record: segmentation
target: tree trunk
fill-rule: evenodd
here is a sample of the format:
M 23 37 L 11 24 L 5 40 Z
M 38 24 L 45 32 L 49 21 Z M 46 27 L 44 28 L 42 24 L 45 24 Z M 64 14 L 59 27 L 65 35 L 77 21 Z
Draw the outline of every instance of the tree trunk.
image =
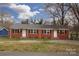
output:
M 61 5 L 62 17 L 61 16 L 62 24 L 60 25 L 64 25 L 64 8 L 63 4 L 64 6 L 63 2 Z

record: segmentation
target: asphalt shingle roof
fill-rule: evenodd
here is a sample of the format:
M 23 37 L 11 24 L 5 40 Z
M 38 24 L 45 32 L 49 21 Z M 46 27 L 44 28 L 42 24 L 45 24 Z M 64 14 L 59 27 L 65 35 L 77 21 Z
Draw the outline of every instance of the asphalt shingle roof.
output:
M 17 23 L 15 24 L 14 24 L 9 28 L 14 29 L 68 29 L 68 27 L 59 26 L 53 25 L 45 25 L 33 24 L 23 24 Z

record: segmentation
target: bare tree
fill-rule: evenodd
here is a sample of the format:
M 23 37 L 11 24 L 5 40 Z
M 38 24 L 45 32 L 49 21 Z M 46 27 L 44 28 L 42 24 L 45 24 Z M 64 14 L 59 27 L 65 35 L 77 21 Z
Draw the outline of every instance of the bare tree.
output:
M 38 22 L 38 24 L 43 24 L 43 19 L 40 19 Z
M 0 13 L 0 26 L 3 26 L 9 28 L 9 26 L 13 24 L 13 20 L 10 14 L 7 12 L 1 10 Z
M 79 31 L 79 4 L 77 3 L 71 3 L 70 5 L 69 3 L 70 10 L 69 11 L 72 15 L 73 20 L 72 18 L 71 20 L 73 23 L 73 30 L 77 32 L 75 33 L 79 32 L 78 29 Z
M 36 24 L 36 19 L 31 19 L 31 23 L 34 24 Z
M 57 18 L 59 22 L 57 22 L 61 25 L 65 25 L 65 23 L 68 24 L 64 21 L 66 20 L 64 19 L 67 12 L 70 8 L 68 5 L 70 4 L 66 3 L 60 3 L 62 4 L 58 3 L 54 3 L 56 4 L 46 4 L 45 6 L 45 10 L 49 13 L 50 17 L 52 17 L 55 23 L 56 23 L 57 19 L 56 21 Z
M 71 13 L 75 15 L 74 16 L 76 17 L 76 19 L 78 22 L 79 24 L 79 4 L 77 3 L 72 3 L 69 5 L 71 8 Z
M 35 19 L 33 20 L 32 18 L 31 23 L 34 24 L 41 24 L 39 25 L 43 24 L 43 19 Z

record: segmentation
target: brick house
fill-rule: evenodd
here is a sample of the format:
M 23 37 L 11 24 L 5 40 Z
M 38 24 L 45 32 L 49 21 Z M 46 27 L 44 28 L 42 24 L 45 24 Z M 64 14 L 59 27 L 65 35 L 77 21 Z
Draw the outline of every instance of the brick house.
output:
M 55 39 L 53 38 L 60 39 L 67 39 L 69 35 L 69 29 L 66 27 L 60 26 L 46 25 L 30 24 L 15 24 L 11 26 L 9 30 L 9 37 L 12 38 L 44 38 Z

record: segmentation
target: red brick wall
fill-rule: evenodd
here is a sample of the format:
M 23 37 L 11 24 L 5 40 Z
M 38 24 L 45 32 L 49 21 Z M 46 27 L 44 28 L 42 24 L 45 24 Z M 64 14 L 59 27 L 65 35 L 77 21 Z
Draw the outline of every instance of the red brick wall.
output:
M 69 35 L 69 31 L 65 32 L 67 33 L 61 34 L 58 33 L 58 38 L 63 40 L 64 39 L 68 39 Z
M 11 33 L 12 37 L 14 38 L 18 38 L 22 37 L 22 34 L 20 33 Z
M 38 30 L 38 33 L 34 34 L 30 33 L 26 33 L 26 38 L 46 38 L 53 39 L 54 38 L 53 33 L 53 32 L 52 30 L 50 34 L 42 34 L 42 30 Z M 67 33 L 63 34 L 60 35 L 58 32 L 58 38 L 61 39 L 67 39 L 69 35 L 69 34 L 68 30 Z M 11 37 L 14 38 L 21 38 L 22 37 L 22 33 L 12 33 L 11 31 Z M 10 35 L 10 30 L 9 32 L 9 37 Z
M 54 31 L 52 29 L 50 36 L 51 39 L 55 38 L 54 37 Z
M 38 30 L 38 33 L 35 34 L 29 33 L 27 35 L 28 38 L 47 38 L 51 39 L 51 36 L 54 36 L 50 34 L 42 34 L 42 30 Z
M 13 33 L 11 30 L 11 34 L 9 29 L 9 31 L 9 38 L 11 35 L 11 38 L 20 38 L 22 34 L 20 33 Z
M 49 38 L 50 39 L 51 38 L 51 34 L 43 34 L 42 33 L 41 38 Z
M 38 38 L 38 34 L 32 34 L 28 33 L 27 36 L 28 34 L 27 38 Z

